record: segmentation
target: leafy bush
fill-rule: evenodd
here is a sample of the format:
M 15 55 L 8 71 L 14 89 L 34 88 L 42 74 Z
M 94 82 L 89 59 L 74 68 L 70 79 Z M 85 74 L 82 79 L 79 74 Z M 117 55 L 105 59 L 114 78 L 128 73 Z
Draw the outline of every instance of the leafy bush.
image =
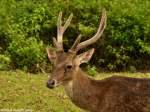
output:
M 93 35 L 97 30 L 98 25 L 99 21 L 99 16 L 103 7 L 106 7 L 108 17 L 107 22 L 107 26 L 101 39 L 96 43 L 89 47 L 95 47 L 96 51 L 91 61 L 90 65 L 94 64 L 93 65 L 99 69 L 100 68 L 107 70 L 118 71 L 134 69 L 134 70 L 145 69 L 150 69 L 150 31 L 150 17 L 149 13 L 150 1 L 148 0 L 122 0 L 124 1 L 116 0 L 93 0 L 89 1 L 85 0 L 74 0 L 70 1 L 66 0 L 61 1 L 59 0 L 7 0 L 0 0 L 0 47 L 2 48 L 1 52 L 3 56 L 7 52 L 9 56 L 12 68 L 18 68 L 30 71 L 38 71 L 39 67 L 45 71 L 51 66 L 46 67 L 48 62 L 45 50 L 45 47 L 51 45 L 52 37 L 56 37 L 56 24 L 57 18 L 59 11 L 62 11 L 64 20 L 68 17 L 70 13 L 73 13 L 74 15 L 72 22 L 68 29 L 64 35 L 64 44 L 65 50 L 69 48 L 72 44 L 79 33 L 83 34 L 82 35 L 82 41 L 87 39 Z
M 6 70 L 10 69 L 10 61 L 11 63 L 10 57 L 9 57 L 5 55 L 1 55 L 0 53 L 0 70 Z
M 97 74 L 97 70 L 95 66 L 92 66 L 88 65 L 87 68 L 88 74 L 91 76 L 96 76 Z
M 16 68 L 20 68 L 26 70 L 30 70 L 34 68 L 35 69 L 38 63 L 40 63 L 44 61 L 45 57 L 45 55 L 43 51 L 43 45 L 42 41 L 38 42 L 37 41 L 35 38 L 30 38 L 28 39 L 18 39 L 18 41 L 13 40 L 10 44 L 8 48 L 8 50 L 11 56 L 11 58 L 13 61 L 14 66 L 16 66 Z

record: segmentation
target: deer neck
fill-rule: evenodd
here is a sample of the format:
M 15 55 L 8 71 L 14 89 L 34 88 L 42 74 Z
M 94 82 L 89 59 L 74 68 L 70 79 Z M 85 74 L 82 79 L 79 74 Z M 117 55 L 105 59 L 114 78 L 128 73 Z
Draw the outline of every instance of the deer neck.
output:
M 93 96 L 96 96 L 94 90 L 95 92 L 95 88 L 97 93 L 98 92 L 102 92 L 98 90 L 100 90 L 100 88 L 97 90 L 94 83 L 98 83 L 96 81 L 90 78 L 89 78 L 80 68 L 76 74 L 74 74 L 74 76 L 73 80 L 69 82 L 65 85 L 65 89 L 67 94 L 71 99 L 73 103 L 74 103 L 78 106 L 82 108 L 87 108 L 92 100 L 95 99 L 97 98 Z M 100 83 L 99 81 L 99 87 L 101 87 L 102 87 Z M 95 101 L 94 103 L 99 103 Z M 94 106 L 93 108 L 95 108 Z
M 71 98 L 75 97 L 73 95 L 75 94 L 73 93 L 80 90 L 80 92 L 83 88 L 84 90 L 86 85 L 87 87 L 88 85 L 90 81 L 90 80 L 80 68 L 77 72 L 76 71 L 74 75 L 73 73 L 74 78 L 73 76 L 73 80 L 70 81 L 64 85 L 67 95 Z

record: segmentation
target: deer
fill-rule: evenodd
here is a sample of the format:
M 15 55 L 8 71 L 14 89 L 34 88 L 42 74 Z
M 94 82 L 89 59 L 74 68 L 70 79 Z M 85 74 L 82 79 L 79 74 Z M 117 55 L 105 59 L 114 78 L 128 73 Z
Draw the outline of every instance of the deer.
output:
M 62 12 L 59 13 L 57 24 L 57 39 L 53 37 L 53 42 L 54 48 L 46 48 L 46 51 L 48 55 L 48 59 L 53 63 L 53 69 L 50 77 L 47 82 L 46 86 L 50 89 L 52 89 L 61 85 L 63 86 L 66 92 L 66 93 L 72 102 L 77 106 L 86 111 L 93 112 L 150 112 L 150 78 L 134 78 L 122 76 L 113 76 L 109 77 L 99 80 L 89 77 L 89 75 L 80 68 L 80 65 L 89 61 L 91 58 L 93 54 L 95 49 L 93 48 L 87 51 L 80 54 L 77 54 L 79 50 L 80 50 L 94 43 L 101 37 L 106 26 L 107 15 L 105 9 L 102 9 L 102 12 L 99 27 L 96 34 L 92 37 L 80 43 L 81 39 L 81 35 L 79 35 L 70 49 L 66 52 L 64 51 L 63 44 L 63 35 L 65 31 L 69 25 L 72 19 L 73 15 L 72 13 L 63 25 L 62 24 Z

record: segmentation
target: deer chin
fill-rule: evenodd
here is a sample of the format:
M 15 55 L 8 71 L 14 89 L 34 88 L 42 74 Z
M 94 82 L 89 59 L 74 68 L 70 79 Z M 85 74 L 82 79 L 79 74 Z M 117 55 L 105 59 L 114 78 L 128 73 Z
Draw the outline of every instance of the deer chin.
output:
M 65 81 L 57 82 L 55 85 L 55 87 L 61 86 L 62 84 L 62 86 L 66 85 L 70 82 L 72 81 L 69 80 Z
M 63 84 L 63 82 L 58 82 L 60 83 L 56 83 L 55 86 L 56 87 L 57 87 Z

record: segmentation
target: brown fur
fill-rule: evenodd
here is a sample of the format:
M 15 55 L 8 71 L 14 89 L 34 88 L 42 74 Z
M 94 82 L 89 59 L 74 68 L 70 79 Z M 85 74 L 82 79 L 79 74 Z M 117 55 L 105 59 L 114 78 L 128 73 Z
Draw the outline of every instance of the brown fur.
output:
M 80 69 L 73 80 L 73 84 L 72 87 L 73 91 L 73 95 L 71 98 L 72 102 L 81 108 L 88 110 L 91 112 L 150 112 L 150 79 L 146 79 L 132 78 L 127 77 L 115 76 L 101 80 L 95 80 L 91 79 L 85 75 L 85 73 L 81 70 Z
M 86 52 L 82 54 L 84 55 L 80 55 L 81 57 L 71 55 L 67 53 L 64 53 L 59 56 L 58 54 L 57 57 L 54 63 L 54 69 L 51 78 L 48 80 L 55 80 L 58 82 L 53 86 L 55 87 L 60 84 L 64 86 L 68 95 L 71 99 L 72 102 L 79 107 L 83 109 L 87 110 L 91 112 L 150 112 L 150 78 L 145 79 L 143 78 L 136 78 L 117 76 L 110 77 L 102 80 L 95 80 L 88 77 L 86 73 L 85 73 L 79 68 L 80 62 L 82 58 L 85 60 L 87 55 L 88 56 L 93 54 L 90 54 L 90 50 Z M 66 68 L 67 65 L 71 65 L 73 67 L 70 69 Z

